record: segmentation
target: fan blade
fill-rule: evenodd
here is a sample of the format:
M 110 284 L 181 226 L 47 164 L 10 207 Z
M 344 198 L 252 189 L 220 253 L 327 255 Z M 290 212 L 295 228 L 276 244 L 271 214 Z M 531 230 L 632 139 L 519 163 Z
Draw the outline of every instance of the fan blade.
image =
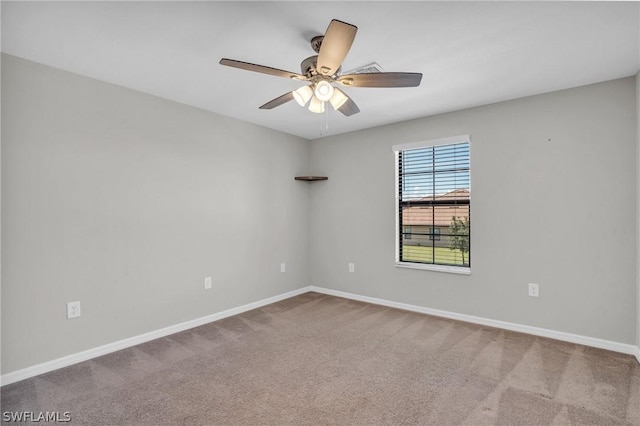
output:
M 337 72 L 349 51 L 354 40 L 357 30 L 356 26 L 335 19 L 330 22 L 321 44 L 318 56 L 317 65 L 317 69 L 320 74 L 329 76 L 333 75 Z
M 259 107 L 259 109 L 272 109 L 294 99 L 293 94 L 293 92 L 289 92 L 274 99 L 270 101 Z
M 350 116 L 359 113 L 360 111 L 358 107 L 355 103 L 350 97 L 338 110 L 346 116 Z
M 300 80 L 305 80 L 308 78 L 300 74 L 295 73 L 270 67 L 251 63 L 245 62 L 224 58 L 222 58 L 219 63 L 222 65 L 233 67 L 246 70 L 275 76 Z
M 341 92 L 347 99 L 343 105 L 338 108 L 338 112 L 339 111 L 346 116 L 350 116 L 360 112 L 359 108 L 358 107 L 352 99 L 344 92 L 338 88 L 334 88 L 334 90 Z
M 418 73 L 386 72 L 384 73 L 369 73 L 345 75 L 340 76 L 336 81 L 346 86 L 361 87 L 416 87 L 420 85 L 422 74 Z

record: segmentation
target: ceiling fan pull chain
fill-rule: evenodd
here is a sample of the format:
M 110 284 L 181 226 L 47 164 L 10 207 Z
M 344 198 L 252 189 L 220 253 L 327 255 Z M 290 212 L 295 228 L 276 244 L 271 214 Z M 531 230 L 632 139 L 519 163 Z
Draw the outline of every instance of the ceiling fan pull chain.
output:
M 329 131 L 328 120 L 328 108 L 325 108 L 324 113 L 322 113 L 321 117 L 321 121 L 320 132 L 321 136 L 325 136 L 328 135 Z

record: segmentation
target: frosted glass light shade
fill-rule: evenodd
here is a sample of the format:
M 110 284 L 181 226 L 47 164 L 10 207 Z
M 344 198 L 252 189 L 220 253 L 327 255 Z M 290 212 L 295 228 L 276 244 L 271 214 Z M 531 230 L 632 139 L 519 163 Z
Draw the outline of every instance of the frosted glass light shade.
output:
M 308 101 L 310 100 L 313 95 L 313 90 L 312 92 L 311 86 L 303 86 L 293 92 L 293 96 L 297 103 L 301 106 L 305 106 Z
M 332 85 L 328 82 L 323 80 L 317 83 L 314 92 L 315 97 L 324 102 L 330 100 L 334 93 L 334 89 Z
M 311 98 L 311 101 L 309 105 L 309 111 L 316 113 L 323 113 L 325 110 L 325 103 L 317 98 L 316 96 L 315 96 Z
M 341 90 L 334 90 L 334 93 L 330 100 L 330 102 L 334 109 L 337 110 L 349 99 Z

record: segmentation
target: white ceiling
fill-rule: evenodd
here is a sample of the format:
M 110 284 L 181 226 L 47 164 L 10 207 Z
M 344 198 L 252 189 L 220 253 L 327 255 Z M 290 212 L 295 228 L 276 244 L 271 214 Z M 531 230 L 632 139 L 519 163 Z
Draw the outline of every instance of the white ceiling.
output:
M 320 138 L 323 114 L 314 114 L 292 102 L 271 110 L 258 110 L 258 106 L 301 85 L 295 81 L 222 66 L 217 63 L 223 57 L 299 72 L 301 60 L 314 54 L 308 42 L 312 36 L 322 34 L 333 17 L 356 25 L 360 29 L 343 66 L 344 71 L 377 61 L 386 71 L 423 72 L 422 85 L 417 88 L 344 88 L 359 106 L 362 112 L 349 118 L 332 110 L 328 112 L 329 135 L 515 98 L 634 75 L 639 70 L 639 4 L 635 2 L 199 2 L 2 2 L 2 51 L 6 53 L 310 139 Z

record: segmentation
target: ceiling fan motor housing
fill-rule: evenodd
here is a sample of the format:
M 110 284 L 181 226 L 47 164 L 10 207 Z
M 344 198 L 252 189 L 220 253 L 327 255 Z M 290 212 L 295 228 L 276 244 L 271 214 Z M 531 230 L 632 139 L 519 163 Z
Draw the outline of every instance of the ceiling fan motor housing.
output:
M 301 62 L 301 73 L 309 78 L 321 74 L 317 70 L 317 65 L 318 55 L 308 57 Z M 334 75 L 338 75 L 343 67 L 340 66 Z
M 318 56 L 314 55 L 307 58 L 302 61 L 300 66 L 301 68 L 301 74 L 305 75 L 308 77 L 310 77 L 316 74 L 317 74 L 316 69 L 317 60 Z

